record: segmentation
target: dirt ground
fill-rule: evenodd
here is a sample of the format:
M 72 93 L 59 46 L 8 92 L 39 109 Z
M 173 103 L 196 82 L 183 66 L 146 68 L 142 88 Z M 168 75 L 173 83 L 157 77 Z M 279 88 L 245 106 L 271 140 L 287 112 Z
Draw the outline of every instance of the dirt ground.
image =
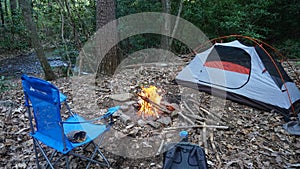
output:
M 197 144 L 205 148 L 210 168 L 247 168 L 251 169 L 258 168 L 296 168 L 300 167 L 300 137 L 288 134 L 282 127 L 285 122 L 281 115 L 275 113 L 263 111 L 227 100 L 225 102 L 225 107 L 221 110 L 211 108 L 207 103 L 212 100 L 217 102 L 222 100 L 218 98 L 214 98 L 204 93 L 199 93 L 199 102 L 201 106 L 213 112 L 220 112 L 221 118 L 214 124 L 227 126 L 230 128 L 225 130 L 213 129 L 205 131 L 200 128 L 192 128 L 188 129 L 190 142 Z M 1 67 L 0 71 L 2 76 L 4 66 L 6 73 L 4 75 L 6 79 L 1 81 L 0 85 L 4 86 L 6 90 L 1 90 L 0 99 L 0 168 L 36 168 L 32 139 L 28 136 L 29 128 L 29 123 L 24 105 L 23 95 L 20 77 L 21 73 L 27 73 L 32 74 L 38 77 L 42 77 L 41 72 L 36 72 L 37 68 L 29 66 L 28 72 L 24 72 L 21 66 L 22 62 L 14 60 L 12 61 L 6 61 L 0 60 Z M 111 163 L 111 168 L 114 169 L 148 168 L 159 169 L 163 167 L 163 157 L 162 153 L 155 156 L 130 158 L 125 156 L 120 155 L 103 148 L 104 153 L 108 158 Z M 96 98 L 98 103 L 101 104 L 103 109 L 107 108 L 113 102 L 107 96 L 111 94 L 113 88 L 109 82 L 118 80 L 107 78 L 105 83 L 98 85 Z M 72 86 L 72 82 L 70 78 L 60 78 L 52 82 L 64 93 L 69 95 L 68 101 L 72 103 L 74 95 L 71 90 Z M 161 132 L 164 127 L 158 129 L 154 129 L 149 126 L 133 126 L 139 128 L 139 134 L 132 136 L 136 139 L 146 139 L 142 136 L 146 129 L 150 129 L 154 132 Z M 73 157 L 70 164 L 74 168 L 82 168 L 86 163 Z M 116 116 L 114 128 L 116 130 L 123 131 L 126 127 Z M 171 84 L 172 78 L 162 83 L 167 85 Z M 158 73 L 151 70 L 146 76 Z M 171 123 L 175 123 L 178 116 L 174 116 Z M 102 168 L 93 164 L 92 168 Z M 31 60 L 31 64 L 35 65 L 36 61 Z M 14 77 L 6 72 L 15 73 Z M 110 144 L 115 144 L 119 140 L 115 140 Z M 114 134 L 107 137 L 115 138 Z M 299 65 L 295 67 L 300 71 Z M 161 78 L 156 76 L 154 80 Z M 191 107 L 197 108 L 197 106 L 193 105 Z M 130 130 L 124 133 L 130 133 Z M 205 137 L 203 132 L 206 132 Z M 89 96 L 83 96 L 88 98 Z

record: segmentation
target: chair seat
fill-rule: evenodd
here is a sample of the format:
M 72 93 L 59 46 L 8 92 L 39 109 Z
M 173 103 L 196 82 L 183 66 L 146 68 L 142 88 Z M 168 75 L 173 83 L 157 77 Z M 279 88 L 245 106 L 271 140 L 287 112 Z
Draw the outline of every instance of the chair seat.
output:
M 64 150 L 64 146 L 62 142 L 57 141 L 56 139 L 49 136 L 38 131 L 31 135 L 35 138 L 43 143 L 64 154 L 68 153 L 70 151 L 75 148 L 90 142 L 96 138 L 103 133 L 107 129 L 106 125 L 102 125 L 89 123 L 84 123 L 72 124 L 64 123 L 63 128 L 64 126 L 64 131 L 65 135 L 70 132 L 76 130 L 85 131 L 86 133 L 86 140 L 82 142 L 78 143 L 73 143 L 66 139 L 66 144 L 67 150 Z M 78 115 L 75 115 L 70 117 L 65 121 L 68 122 L 82 122 L 86 120 L 82 117 Z

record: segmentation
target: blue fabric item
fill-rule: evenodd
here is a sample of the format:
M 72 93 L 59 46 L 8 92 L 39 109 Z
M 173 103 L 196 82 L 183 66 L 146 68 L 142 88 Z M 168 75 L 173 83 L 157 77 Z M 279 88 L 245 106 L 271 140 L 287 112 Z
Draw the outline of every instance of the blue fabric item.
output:
M 35 131 L 30 135 L 43 143 L 48 146 L 64 154 L 68 153 L 68 152 L 77 147 L 90 142 L 108 130 L 110 126 L 89 123 L 87 123 L 94 120 L 89 120 L 87 121 L 82 117 L 78 115 L 70 116 L 67 120 L 63 121 L 62 120 L 60 112 L 60 103 L 66 100 L 68 98 L 59 91 L 55 86 L 48 82 L 41 79 L 36 78 L 23 75 L 22 80 L 23 88 L 25 95 L 26 106 L 32 105 L 34 114 L 34 118 L 36 123 L 36 127 Z M 66 134 L 75 130 L 86 131 L 86 140 L 82 142 L 78 143 L 73 143 L 67 139 Z M 119 109 L 119 106 L 109 108 L 107 113 L 101 117 L 96 119 L 101 119 L 109 116 Z
M 79 123 L 75 123 L 67 124 L 69 123 L 64 123 L 63 127 L 64 129 L 64 134 L 66 146 L 67 149 L 64 150 L 64 146 L 62 141 L 60 141 L 59 137 L 61 137 L 58 133 L 54 135 L 56 137 L 50 137 L 50 136 L 40 132 L 35 132 L 35 134 L 32 134 L 32 136 L 47 145 L 51 147 L 64 154 L 68 153 L 70 151 L 75 148 L 90 142 L 96 138 L 108 129 L 106 125 L 102 125 L 87 123 L 81 123 L 80 122 L 84 122 L 86 120 L 84 118 L 78 115 L 74 115 L 74 116 L 68 118 L 65 122 L 79 122 Z M 83 142 L 77 143 L 73 143 L 69 141 L 66 137 L 66 134 L 74 130 L 85 131 L 86 133 L 86 140 Z
M 85 123 L 71 124 L 65 123 L 63 124 L 64 128 L 64 133 L 66 134 L 72 131 L 76 130 L 85 131 L 86 133 L 86 139 L 84 142 L 78 143 L 72 143 L 71 141 L 72 148 L 77 147 L 87 143 L 97 138 L 97 137 L 108 129 L 106 125 L 102 125 L 89 123 Z M 84 118 L 78 115 L 74 115 L 66 120 L 65 122 L 84 122 L 85 120 Z

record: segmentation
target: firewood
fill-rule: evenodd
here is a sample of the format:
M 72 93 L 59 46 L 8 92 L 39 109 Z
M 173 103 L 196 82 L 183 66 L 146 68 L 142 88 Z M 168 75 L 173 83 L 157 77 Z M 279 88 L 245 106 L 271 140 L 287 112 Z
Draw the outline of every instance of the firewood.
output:
M 125 124 L 129 123 L 131 120 L 131 118 L 127 115 L 120 111 L 117 112 L 119 113 L 117 113 L 121 121 Z
M 224 126 L 210 125 L 192 125 L 190 126 L 182 126 L 172 127 L 162 129 L 164 130 L 175 130 L 179 129 L 194 128 L 202 128 L 204 127 L 209 128 L 222 129 L 226 129 L 230 128 L 228 126 Z
M 184 100 L 183 103 L 187 110 L 193 115 L 195 115 L 193 111 L 192 109 L 191 111 L 191 109 Z
M 219 154 L 217 151 L 216 147 L 214 143 L 214 134 L 212 131 L 210 134 L 210 140 L 212 148 L 216 155 L 216 158 L 219 164 L 223 163 L 222 162 Z M 220 167 L 221 166 L 217 167 L 220 168 Z
M 145 101 L 151 104 L 155 107 L 162 111 L 163 112 L 170 114 L 172 112 L 170 111 L 166 108 L 156 103 L 147 97 L 145 96 L 143 96 L 139 94 L 134 94 L 139 97 Z
M 206 125 L 207 126 L 205 122 L 204 122 L 202 126 L 203 126 L 202 129 L 202 140 L 204 144 L 204 151 L 207 152 L 208 152 L 207 137 L 206 138 L 207 135 L 206 130 L 207 132 L 206 128 L 207 129 Z
M 220 116 L 215 114 L 215 113 L 210 112 L 200 105 L 201 104 L 196 101 L 197 100 L 191 99 L 187 99 L 190 101 L 194 103 L 198 106 L 200 110 L 209 115 L 213 117 L 218 117 L 216 118 L 221 119 L 221 117 Z
M 200 115 L 198 115 L 184 114 L 187 116 L 196 120 L 202 121 L 206 121 L 208 119 L 198 116 Z
M 178 115 L 179 115 L 185 119 L 186 120 L 193 125 L 194 125 L 194 122 L 189 118 L 185 116 L 182 112 L 178 111 Z
M 161 143 L 156 154 L 158 156 L 161 152 L 164 145 L 165 140 L 163 139 L 162 138 Z

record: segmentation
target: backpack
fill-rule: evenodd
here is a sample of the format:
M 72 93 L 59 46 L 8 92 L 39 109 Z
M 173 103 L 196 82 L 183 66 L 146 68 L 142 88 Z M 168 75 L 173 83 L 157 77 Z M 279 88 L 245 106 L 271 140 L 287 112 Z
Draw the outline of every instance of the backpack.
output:
M 179 142 L 170 149 L 164 153 L 164 156 L 163 169 L 207 169 L 208 167 L 205 153 L 203 149 L 197 145 L 186 142 Z

